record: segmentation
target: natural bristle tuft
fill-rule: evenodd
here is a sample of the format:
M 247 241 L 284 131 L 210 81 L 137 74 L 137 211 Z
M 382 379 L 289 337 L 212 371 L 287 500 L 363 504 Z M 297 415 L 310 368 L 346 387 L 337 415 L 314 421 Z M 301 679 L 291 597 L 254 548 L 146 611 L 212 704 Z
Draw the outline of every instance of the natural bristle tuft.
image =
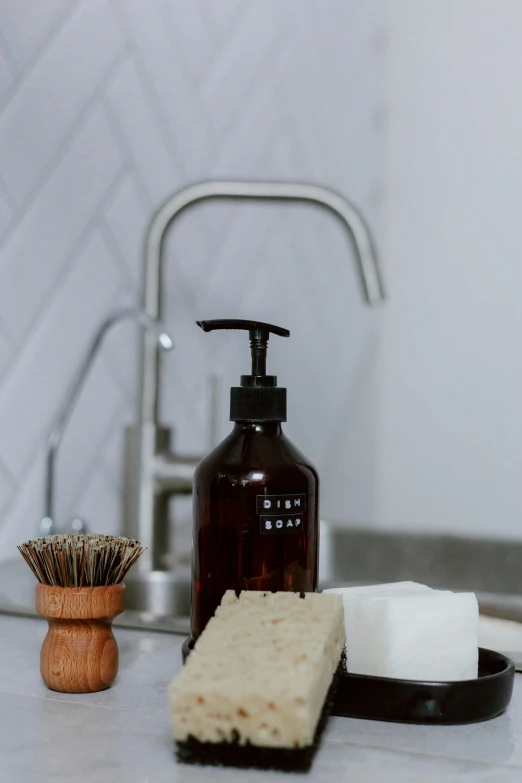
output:
M 104 586 L 121 583 L 129 570 L 145 549 L 138 541 L 129 538 L 104 535 L 70 534 L 59 534 L 27 541 L 18 547 L 20 552 L 41 584 L 65 587 L 91 587 Z

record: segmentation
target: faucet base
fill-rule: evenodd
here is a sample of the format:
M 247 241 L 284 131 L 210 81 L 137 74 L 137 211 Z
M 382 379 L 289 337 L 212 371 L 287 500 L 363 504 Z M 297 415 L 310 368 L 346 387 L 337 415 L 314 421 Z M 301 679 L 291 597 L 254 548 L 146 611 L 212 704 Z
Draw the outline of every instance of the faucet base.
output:
M 173 571 L 162 571 L 158 570 L 142 573 L 138 571 L 131 573 L 125 581 L 126 589 L 126 609 L 146 613 L 154 617 L 189 617 L 190 613 L 191 595 L 190 569 L 179 566 Z

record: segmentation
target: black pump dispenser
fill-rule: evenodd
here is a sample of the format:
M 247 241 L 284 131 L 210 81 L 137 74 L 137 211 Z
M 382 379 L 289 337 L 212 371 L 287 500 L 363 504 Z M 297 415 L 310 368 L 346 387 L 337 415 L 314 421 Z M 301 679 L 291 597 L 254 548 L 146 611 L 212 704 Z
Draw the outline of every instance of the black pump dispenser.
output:
M 249 332 L 252 362 L 251 375 L 241 375 L 241 387 L 231 387 L 230 420 L 252 422 L 286 421 L 286 388 L 278 387 L 276 376 L 266 374 L 266 362 L 267 346 L 270 333 L 285 337 L 291 336 L 289 330 L 265 322 L 236 319 L 215 319 L 217 320 L 198 321 L 197 324 L 206 332 L 223 329 L 245 330 Z

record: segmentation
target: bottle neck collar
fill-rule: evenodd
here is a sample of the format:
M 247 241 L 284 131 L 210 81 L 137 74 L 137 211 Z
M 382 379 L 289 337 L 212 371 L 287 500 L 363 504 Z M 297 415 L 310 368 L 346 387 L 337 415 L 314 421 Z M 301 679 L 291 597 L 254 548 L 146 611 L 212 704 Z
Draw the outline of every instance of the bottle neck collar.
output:
M 234 431 L 251 432 L 268 435 L 282 435 L 282 429 L 281 422 L 277 421 L 260 422 L 244 421 L 236 421 L 234 424 Z

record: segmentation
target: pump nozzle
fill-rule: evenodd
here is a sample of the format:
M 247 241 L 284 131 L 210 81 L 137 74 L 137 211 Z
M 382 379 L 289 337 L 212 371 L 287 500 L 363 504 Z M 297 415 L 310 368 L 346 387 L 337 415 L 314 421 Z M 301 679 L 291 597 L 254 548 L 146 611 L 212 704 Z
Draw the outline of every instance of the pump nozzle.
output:
M 195 322 L 206 332 L 219 329 L 224 329 L 245 330 L 249 331 L 252 359 L 252 377 L 257 378 L 262 377 L 266 377 L 266 359 L 267 345 L 270 333 L 285 337 L 290 337 L 290 331 L 284 328 L 258 321 L 254 321 L 238 319 L 214 319 L 216 320 L 200 321 Z
M 285 337 L 291 336 L 289 330 L 265 322 L 237 319 L 217 319 L 205 321 L 196 321 L 197 325 L 207 332 L 224 329 L 245 330 L 249 332 L 252 361 L 251 375 L 241 375 L 241 387 L 233 387 L 231 391 L 231 420 L 236 421 L 246 420 L 251 421 L 286 421 L 286 389 L 277 388 L 277 378 L 266 374 L 266 363 L 267 345 L 270 333 Z
M 285 337 L 290 337 L 290 331 L 281 327 L 263 322 L 250 320 L 236 319 L 213 319 L 215 320 L 197 321 L 197 325 L 207 332 L 218 329 L 243 330 L 248 330 L 250 333 L 250 338 L 253 339 L 257 332 L 262 339 L 268 340 L 270 333 Z

